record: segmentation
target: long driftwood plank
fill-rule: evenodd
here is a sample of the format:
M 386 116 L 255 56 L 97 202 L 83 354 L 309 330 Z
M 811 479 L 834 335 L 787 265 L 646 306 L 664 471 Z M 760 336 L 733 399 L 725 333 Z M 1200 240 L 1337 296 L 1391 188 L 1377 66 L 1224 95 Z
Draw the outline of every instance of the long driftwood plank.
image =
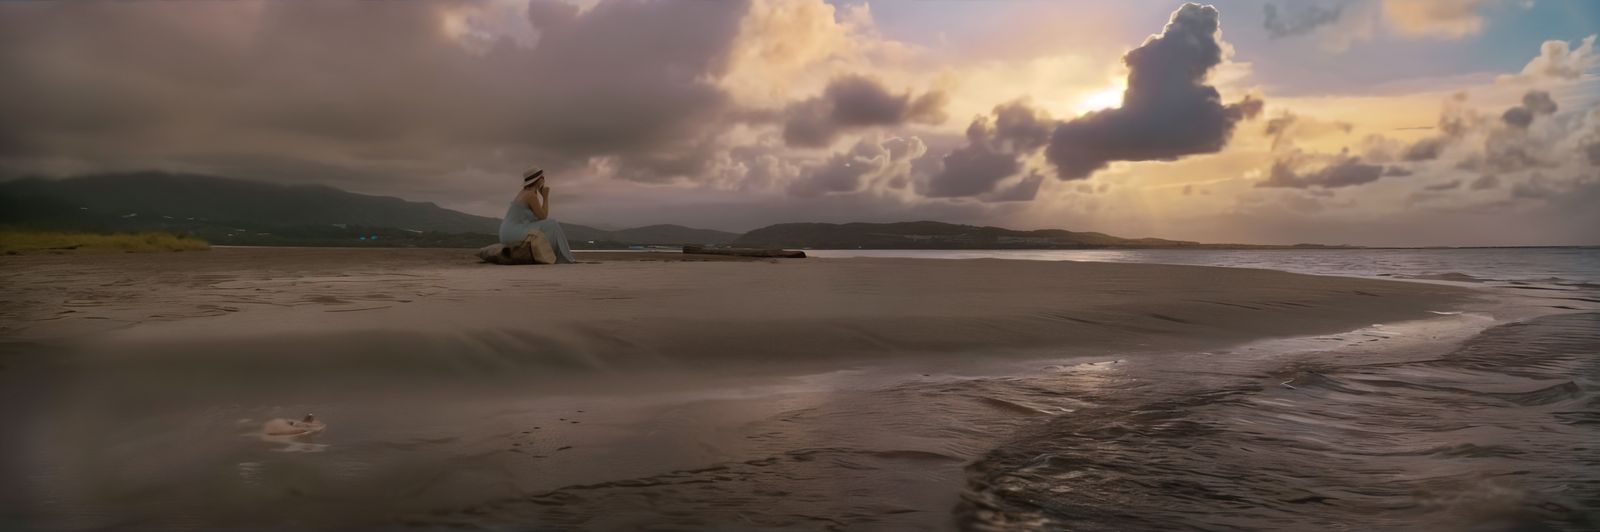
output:
M 683 247 L 683 253 L 692 254 L 726 255 L 748 257 L 773 258 L 806 258 L 804 251 L 775 249 L 722 248 L 710 248 L 689 245 Z

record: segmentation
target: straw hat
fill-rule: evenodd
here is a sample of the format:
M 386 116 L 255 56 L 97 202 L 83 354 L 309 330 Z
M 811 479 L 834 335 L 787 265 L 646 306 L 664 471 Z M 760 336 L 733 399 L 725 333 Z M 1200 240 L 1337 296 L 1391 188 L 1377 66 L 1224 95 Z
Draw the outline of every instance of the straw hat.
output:
M 523 173 L 523 180 L 525 185 L 529 184 L 544 175 L 544 170 L 536 166 L 531 167 Z

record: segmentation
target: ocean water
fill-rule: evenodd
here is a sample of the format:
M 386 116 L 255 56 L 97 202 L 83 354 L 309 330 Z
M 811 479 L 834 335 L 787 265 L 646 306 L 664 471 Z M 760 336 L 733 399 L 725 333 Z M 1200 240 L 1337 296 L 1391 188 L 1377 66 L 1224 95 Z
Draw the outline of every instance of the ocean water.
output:
M 1368 354 L 1351 345 L 1281 365 L 1246 369 L 1234 361 L 1220 364 L 1241 378 L 1207 379 L 1207 385 L 1089 399 L 1093 406 L 1025 428 L 969 466 L 968 486 L 957 514 L 961 528 L 984 530 L 1428 530 L 1522 531 L 1600 530 L 1600 312 L 1553 315 L 1493 327 L 1440 356 L 1407 358 L 1391 346 Z M 1134 391 L 1142 375 L 1131 370 L 1119 376 Z
M 808 255 L 818 257 L 891 257 L 945 259 L 988 258 L 1022 260 L 1153 263 L 1166 264 L 1269 269 L 1307 274 L 1370 277 L 1390 277 L 1490 283 L 1499 285 L 1574 288 L 1600 288 L 1600 247 L 1558 247 L 1549 248 L 1370 249 L 1196 250 L 1165 249 L 1135 250 L 807 250 Z
M 53 375 L 0 366 L 0 452 L 0 529 L 208 530 L 213 529 L 624 530 L 1300 530 L 1579 531 L 1600 529 L 1600 299 L 1596 248 L 1511 250 L 871 252 L 899 256 L 1148 262 L 1271 269 L 1484 285 L 1518 302 L 1508 315 L 1474 311 L 1314 337 L 1265 340 L 1206 352 L 1126 353 L 981 364 L 923 359 L 816 374 L 720 379 L 694 375 L 519 376 L 457 356 L 421 357 L 383 371 L 360 369 L 393 353 L 394 339 L 347 338 L 325 347 L 346 375 L 308 375 L 299 383 L 260 378 L 266 368 L 243 363 L 228 377 L 198 383 L 180 367 L 150 363 L 131 352 L 106 357 L 112 371 Z M 261 436 L 262 422 L 309 412 L 330 423 L 328 432 L 302 440 Z

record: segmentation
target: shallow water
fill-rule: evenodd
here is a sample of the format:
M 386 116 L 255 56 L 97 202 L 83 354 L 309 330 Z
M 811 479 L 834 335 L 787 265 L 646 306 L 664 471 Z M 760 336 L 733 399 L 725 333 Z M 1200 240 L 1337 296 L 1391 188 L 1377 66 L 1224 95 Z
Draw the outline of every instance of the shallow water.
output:
M 1349 364 L 1323 356 L 1286 369 L 1271 378 L 1246 378 L 1188 394 L 1116 399 L 1026 428 L 968 467 L 969 483 L 958 517 L 967 529 L 1003 529 L 1013 526 L 1084 530 L 1263 529 L 1442 530 L 1592 530 L 1600 526 L 1600 366 L 1600 313 L 1582 313 L 1544 317 L 1492 328 L 1442 357 L 1415 361 L 1374 361 Z
M 891 257 L 953 259 L 992 258 L 1027 260 L 1149 263 L 1269 269 L 1320 275 L 1412 278 L 1472 282 L 1486 282 L 1507 287 L 1526 286 L 1589 289 L 1600 288 L 1600 247 L 1566 247 L 1559 248 L 1370 249 L 1186 250 L 1182 249 L 1074 250 L 806 250 L 809 255 L 819 257 Z

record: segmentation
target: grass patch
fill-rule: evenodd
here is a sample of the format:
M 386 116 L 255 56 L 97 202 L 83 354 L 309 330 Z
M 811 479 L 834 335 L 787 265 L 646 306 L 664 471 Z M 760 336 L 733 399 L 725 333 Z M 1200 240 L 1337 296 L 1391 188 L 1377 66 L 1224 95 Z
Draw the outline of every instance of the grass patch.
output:
M 162 232 L 120 233 L 111 234 L 101 233 L 45 231 L 36 231 L 9 229 L 0 229 L 0 254 L 11 255 L 30 253 L 105 252 L 147 252 L 208 250 L 210 245 L 204 240 Z

